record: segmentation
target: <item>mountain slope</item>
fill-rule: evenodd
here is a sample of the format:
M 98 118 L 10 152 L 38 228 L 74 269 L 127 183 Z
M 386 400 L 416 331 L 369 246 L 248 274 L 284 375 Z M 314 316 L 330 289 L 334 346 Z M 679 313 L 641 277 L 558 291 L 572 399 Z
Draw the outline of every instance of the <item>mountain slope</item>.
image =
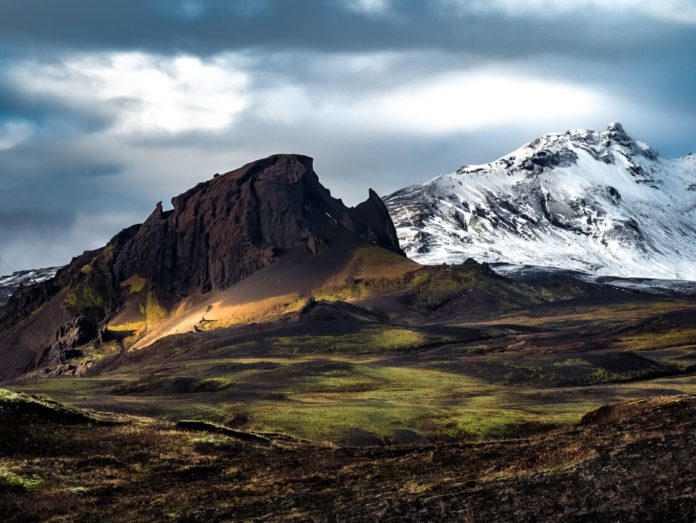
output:
M 402 246 L 410 257 L 422 263 L 459 262 L 469 257 L 482 261 L 559 267 L 615 276 L 696 280 L 696 154 L 677 160 L 663 159 L 650 147 L 629 137 L 619 123 L 613 123 L 603 132 L 578 130 L 546 135 L 490 164 L 464 167 L 453 173 L 397 191 L 384 200 L 394 220 Z

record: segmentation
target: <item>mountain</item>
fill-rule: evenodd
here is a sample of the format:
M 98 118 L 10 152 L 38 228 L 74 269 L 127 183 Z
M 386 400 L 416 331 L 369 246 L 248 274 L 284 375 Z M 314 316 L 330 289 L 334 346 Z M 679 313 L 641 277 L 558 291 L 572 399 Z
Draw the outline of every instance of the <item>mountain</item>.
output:
M 163 335 L 240 322 L 244 317 L 255 321 L 292 307 L 301 307 L 310 291 L 346 267 L 357 250 L 372 253 L 392 266 L 419 267 L 404 257 L 388 212 L 378 195 L 370 190 L 368 200 L 351 209 L 321 185 L 309 157 L 289 154 L 271 156 L 207 181 L 172 199 L 173 209 L 165 211 L 160 202 L 144 223 L 122 230 L 105 247 L 81 254 L 49 280 L 22 289 L 11 297 L 0 313 L 0 352 L 3 358 L 0 375 L 13 375 L 38 367 L 52 368 L 85 352 L 78 348 L 118 341 L 125 348 L 152 341 Z M 262 269 L 272 269 L 259 278 L 235 287 Z
M 325 519 L 328 494 L 337 515 L 355 514 L 355 506 L 368 507 L 352 519 L 437 520 L 456 514 L 488 514 L 488 520 L 528 519 L 531 492 L 535 515 L 554 522 L 560 513 L 587 519 L 679 520 L 691 506 L 695 400 L 691 396 L 696 370 L 696 298 L 599 285 L 567 270 L 510 272 L 507 278 L 473 259 L 457 265 L 421 265 L 404 257 L 386 207 L 374 192 L 358 207 L 347 208 L 321 185 L 308 157 L 280 154 L 210 179 L 174 199 L 171 211 L 158 204 L 144 223 L 122 230 L 105 247 L 79 255 L 50 280 L 18 288 L 0 314 L 0 447 L 4 451 L 0 477 L 0 521 L 43 521 L 57 514 L 86 521 L 146 521 L 162 519 L 163 510 L 189 521 L 286 520 L 302 506 L 302 518 Z M 613 498 L 588 513 L 588 501 L 600 489 L 611 490 Z
M 384 199 L 394 221 L 402 247 L 411 258 L 422 263 L 454 263 L 470 257 L 480 261 L 556 267 L 610 276 L 696 280 L 696 154 L 675 160 L 664 159 L 649 146 L 630 137 L 619 123 L 614 122 L 603 132 L 579 130 L 548 134 L 491 163 L 460 168 L 456 172 L 399 190 Z
M 322 245 L 346 231 L 401 254 L 393 225 L 381 200 L 372 190 L 367 201 L 352 209 L 347 208 L 340 200 L 332 198 L 329 191 L 322 186 L 312 168 L 312 159 L 304 156 L 277 155 L 248 165 L 238 170 L 200 184 L 172 200 L 173 209 L 164 213 L 161 202 L 143 225 L 127 230 L 116 243 L 122 243 L 114 260 L 115 277 L 122 281 L 135 274 L 163 285 L 168 291 L 181 295 L 226 288 L 272 262 L 283 249 L 304 243 L 311 252 L 319 251 Z
M 50 267 L 41 269 L 17 271 L 10 275 L 4 276 L 0 276 L 0 306 L 6 304 L 12 294 L 21 286 L 27 286 L 46 281 L 54 277 L 60 267 Z
M 129 362 L 132 354 L 146 353 L 169 363 L 175 352 L 183 349 L 189 358 L 209 358 L 209 343 L 233 343 L 238 329 L 248 332 L 291 324 L 307 333 L 308 339 L 325 340 L 325 333 L 352 332 L 360 346 L 389 346 L 410 340 L 431 339 L 433 322 L 456 323 L 469 319 L 481 319 L 513 309 L 581 297 L 623 300 L 626 293 L 565 277 L 548 279 L 540 283 L 518 283 L 495 273 L 491 268 L 471 260 L 456 266 L 422 266 L 404 256 L 386 206 L 372 190 L 366 201 L 350 209 L 321 185 L 308 156 L 276 155 L 213 178 L 172 199 L 172 210 L 165 210 L 160 202 L 144 223 L 124 229 L 102 248 L 81 254 L 49 280 L 19 289 L 0 311 L 0 380 L 21 376 L 82 375 Z M 395 332 L 394 336 L 371 338 L 373 332 Z

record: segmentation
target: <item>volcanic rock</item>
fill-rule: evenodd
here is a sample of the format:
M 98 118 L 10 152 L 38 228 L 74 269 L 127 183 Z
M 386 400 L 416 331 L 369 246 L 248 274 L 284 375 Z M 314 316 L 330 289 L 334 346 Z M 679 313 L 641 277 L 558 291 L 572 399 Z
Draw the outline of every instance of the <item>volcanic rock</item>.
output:
M 370 189 L 368 200 L 351 209 L 322 186 L 308 156 L 281 154 L 256 161 L 223 175 L 217 175 L 172 199 L 172 210 L 164 210 L 161 201 L 144 223 L 124 229 L 103 248 L 83 253 L 62 269 L 50 280 L 18 290 L 0 311 L 0 355 L 6 358 L 0 366 L 0 377 L 19 374 L 48 361 L 62 361 L 79 354 L 78 347 L 96 340 L 102 326 L 122 310 L 131 293 L 129 282 L 135 277 L 146 294 L 139 307 L 148 322 L 145 303 L 154 301 L 158 310 L 170 310 L 188 296 L 226 289 L 272 263 L 292 249 L 305 248 L 310 256 L 345 240 L 372 243 L 403 256 L 394 226 L 382 200 Z
M 226 288 L 272 262 L 284 250 L 303 242 L 313 252 L 323 243 L 330 243 L 333 236 L 348 231 L 395 252 L 401 253 L 395 230 L 385 206 L 376 194 L 371 190 L 368 200 L 351 210 L 320 184 L 309 157 L 297 155 L 275 155 L 200 184 L 172 200 L 173 210 L 164 212 L 160 203 L 132 239 L 125 244 L 115 259 L 114 268 L 117 279 L 124 280 L 134 273 L 157 282 L 179 295 Z

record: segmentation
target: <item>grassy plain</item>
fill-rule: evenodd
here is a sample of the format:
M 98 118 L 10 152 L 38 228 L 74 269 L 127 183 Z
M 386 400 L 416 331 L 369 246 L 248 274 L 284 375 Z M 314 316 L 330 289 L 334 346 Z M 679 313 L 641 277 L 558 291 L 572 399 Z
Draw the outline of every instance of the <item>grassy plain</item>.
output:
M 313 322 L 251 330 L 230 330 L 168 338 L 152 347 L 123 355 L 118 363 L 87 376 L 42 378 L 15 384 L 16 390 L 49 396 L 72 405 L 161 418 L 169 420 L 201 419 L 251 431 L 279 432 L 316 441 L 359 445 L 454 440 L 475 441 L 516 436 L 574 423 L 589 411 L 607 403 L 657 396 L 696 392 L 696 330 L 670 320 L 670 314 L 696 311 L 694 302 L 658 299 L 646 302 L 608 305 L 565 303 L 463 325 L 405 325 L 359 321 Z

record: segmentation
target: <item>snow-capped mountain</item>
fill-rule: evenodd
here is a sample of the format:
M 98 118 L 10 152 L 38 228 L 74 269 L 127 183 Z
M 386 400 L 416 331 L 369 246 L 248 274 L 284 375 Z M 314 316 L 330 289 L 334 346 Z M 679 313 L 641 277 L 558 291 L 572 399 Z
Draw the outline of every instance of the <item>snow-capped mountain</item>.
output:
M 60 267 L 53 267 L 41 269 L 19 271 L 7 276 L 0 276 L 0 306 L 5 304 L 16 289 L 22 285 L 26 286 L 48 280 L 54 277 Z
M 556 267 L 612 276 L 696 280 L 696 154 L 675 160 L 665 159 L 647 145 L 628 136 L 621 125 L 615 121 L 603 132 L 580 130 L 548 134 L 489 164 L 463 167 L 453 173 L 402 189 L 384 199 L 393 218 L 401 244 L 409 256 L 422 263 L 455 263 L 470 257 L 481 261 Z

